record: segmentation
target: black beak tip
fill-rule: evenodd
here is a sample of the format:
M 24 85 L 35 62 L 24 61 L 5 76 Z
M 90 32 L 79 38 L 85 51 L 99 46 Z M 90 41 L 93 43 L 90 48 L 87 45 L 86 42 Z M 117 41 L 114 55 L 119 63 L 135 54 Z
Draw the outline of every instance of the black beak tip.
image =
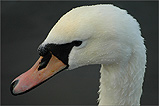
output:
M 18 84 L 19 80 L 15 80 L 15 81 L 11 83 L 10 90 L 12 95 L 16 96 L 17 94 L 16 95 L 13 91 L 16 85 Z

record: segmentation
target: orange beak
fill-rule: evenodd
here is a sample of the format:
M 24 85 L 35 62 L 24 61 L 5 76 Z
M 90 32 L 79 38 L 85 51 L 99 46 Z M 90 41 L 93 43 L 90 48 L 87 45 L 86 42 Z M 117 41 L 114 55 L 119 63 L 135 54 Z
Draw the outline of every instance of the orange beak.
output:
M 13 95 L 16 95 L 21 94 L 31 89 L 32 88 L 33 88 L 41 83 L 55 74 L 61 70 L 65 68 L 66 68 L 67 65 L 66 65 L 61 61 L 53 55 L 52 56 L 48 63 L 46 67 L 40 70 L 38 70 L 38 69 L 40 65 L 40 63 L 43 57 L 41 55 L 40 57 L 31 69 L 21 75 L 12 81 L 11 87 L 11 91 Z

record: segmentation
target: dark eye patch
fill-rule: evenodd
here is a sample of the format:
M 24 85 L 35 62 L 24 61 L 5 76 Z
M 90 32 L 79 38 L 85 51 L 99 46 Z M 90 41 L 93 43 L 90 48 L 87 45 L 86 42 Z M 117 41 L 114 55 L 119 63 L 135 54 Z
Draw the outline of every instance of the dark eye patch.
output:
M 74 42 L 63 44 L 50 44 L 46 45 L 46 48 L 50 51 L 51 51 L 53 55 L 54 55 L 65 64 L 68 65 L 68 57 L 70 52 L 74 46 L 80 46 L 82 43 L 82 41 L 72 41 Z
M 43 56 L 43 58 L 40 63 L 39 70 L 40 70 L 46 67 L 48 63 L 51 58 L 51 53 L 55 56 L 65 64 L 68 65 L 68 57 L 70 52 L 74 46 L 78 46 L 77 47 L 81 45 L 82 43 L 82 41 L 72 41 L 74 42 L 63 44 L 48 44 L 44 46 L 46 47 L 41 47 L 41 45 L 38 49 L 39 53 L 39 55 Z

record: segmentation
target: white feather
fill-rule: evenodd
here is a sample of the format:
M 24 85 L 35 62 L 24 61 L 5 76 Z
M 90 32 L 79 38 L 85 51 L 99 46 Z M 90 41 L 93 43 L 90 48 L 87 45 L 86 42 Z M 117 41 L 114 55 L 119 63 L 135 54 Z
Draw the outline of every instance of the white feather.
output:
M 146 59 L 146 52 L 143 39 L 141 36 L 140 28 L 138 22 L 130 15 L 124 10 L 112 5 L 95 5 L 91 6 L 84 6 L 73 9 L 67 13 L 63 16 L 61 18 L 52 29 L 43 43 L 43 45 L 50 43 L 61 44 L 67 43 L 76 40 L 82 40 L 83 44 L 79 47 L 73 47 L 69 55 L 69 69 L 73 69 L 84 65 L 95 64 L 102 64 L 100 72 L 101 73 L 99 95 L 99 105 L 127 105 L 125 106 L 132 105 L 140 105 L 140 99 L 142 92 L 142 87 L 145 69 Z

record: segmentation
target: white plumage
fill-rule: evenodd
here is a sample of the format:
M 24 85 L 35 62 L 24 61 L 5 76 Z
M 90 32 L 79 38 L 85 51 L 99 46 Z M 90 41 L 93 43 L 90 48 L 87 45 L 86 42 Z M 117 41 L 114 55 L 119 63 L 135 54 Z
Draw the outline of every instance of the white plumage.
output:
M 146 52 L 143 40 L 141 36 L 140 28 L 138 22 L 130 15 L 124 10 L 112 5 L 94 5 L 92 6 L 85 6 L 73 9 L 64 15 L 57 23 L 52 29 L 46 39 L 43 43 L 44 45 L 50 43 L 61 44 L 70 42 L 76 40 L 82 40 L 83 44 L 81 48 L 74 47 L 69 55 L 69 69 L 73 69 L 83 65 L 94 64 L 102 64 L 100 72 L 101 72 L 99 96 L 99 105 L 140 105 L 140 99 L 142 92 L 142 86 L 144 75 L 145 69 L 146 57 L 145 52 Z
M 60 18 L 60 19 L 55 25 L 50 32 L 47 37 L 41 45 L 41 47 L 50 44 L 64 44 L 69 43 L 73 41 L 78 40 L 82 41 L 82 44 L 78 47 L 74 46 L 69 54 L 68 61 L 68 65 L 69 65 L 68 69 L 72 69 L 77 68 L 81 66 L 92 64 L 101 64 L 100 74 L 101 73 L 99 92 L 99 96 L 98 100 L 100 105 L 116 105 L 135 106 L 140 105 L 140 100 L 142 92 L 142 87 L 145 70 L 146 58 L 146 52 L 143 39 L 141 35 L 140 28 L 138 22 L 130 15 L 124 10 L 112 5 L 108 5 L 104 4 L 105 5 L 100 5 L 84 6 L 73 9 Z M 20 84 L 14 88 L 13 94 L 25 91 L 20 89 Z M 22 79 L 21 76 L 16 79 Z

